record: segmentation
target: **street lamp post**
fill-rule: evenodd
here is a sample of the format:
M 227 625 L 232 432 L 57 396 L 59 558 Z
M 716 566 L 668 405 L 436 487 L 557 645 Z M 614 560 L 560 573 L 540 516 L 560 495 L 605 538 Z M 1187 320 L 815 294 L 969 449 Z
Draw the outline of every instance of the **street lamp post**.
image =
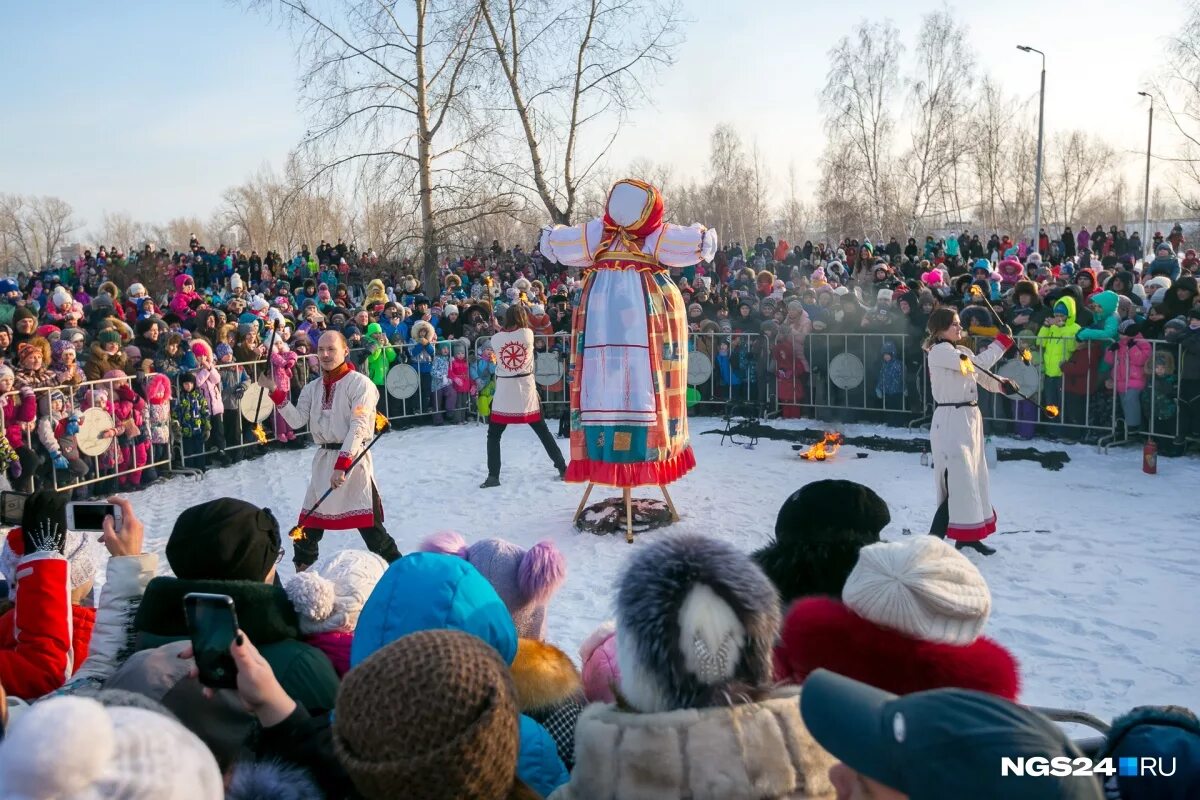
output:
M 1153 120 L 1153 110 L 1154 96 L 1144 91 L 1139 91 L 1139 95 L 1150 99 L 1147 147 L 1146 156 L 1146 167 L 1144 197 L 1143 214 L 1142 247 L 1144 260 L 1147 253 L 1146 248 L 1149 240 L 1148 225 L 1148 208 L 1150 179 L 1151 151 Z
M 1039 106 L 1039 116 L 1035 184 L 1034 233 L 1035 250 L 1040 251 L 1041 207 L 1041 202 L 1040 198 L 1042 177 L 1044 120 L 1045 80 L 1046 76 L 1045 63 L 1045 54 L 1041 51 L 1028 46 L 1018 45 L 1017 49 L 1026 52 L 1038 53 L 1042 60 Z

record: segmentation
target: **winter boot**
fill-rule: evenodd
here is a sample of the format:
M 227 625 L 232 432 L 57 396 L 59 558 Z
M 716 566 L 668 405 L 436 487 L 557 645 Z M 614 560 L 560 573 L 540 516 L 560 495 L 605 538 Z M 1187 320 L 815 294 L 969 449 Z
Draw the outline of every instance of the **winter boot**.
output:
M 989 556 L 995 553 L 995 549 L 983 544 L 981 541 L 957 541 L 955 546 L 957 550 L 971 549 L 985 556 Z
M 498 476 L 489 475 L 485 481 L 481 484 L 479 488 L 490 488 L 499 486 L 500 482 Z

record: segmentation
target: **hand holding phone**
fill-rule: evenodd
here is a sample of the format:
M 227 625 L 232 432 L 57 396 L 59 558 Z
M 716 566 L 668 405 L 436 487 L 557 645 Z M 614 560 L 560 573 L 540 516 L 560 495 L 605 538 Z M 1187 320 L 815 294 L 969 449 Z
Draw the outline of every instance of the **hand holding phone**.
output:
M 202 684 L 211 688 L 237 688 L 238 670 L 230 650 L 238 634 L 238 627 L 233 598 L 227 595 L 200 593 L 188 593 L 184 599 L 186 617 L 199 679 Z
M 67 504 L 66 511 L 66 520 L 67 528 L 74 531 L 87 532 L 102 532 L 104 528 L 104 521 L 106 517 L 112 517 L 116 527 L 120 528 L 123 523 L 123 517 L 122 506 L 108 501 L 99 502 L 87 501 L 74 501 Z

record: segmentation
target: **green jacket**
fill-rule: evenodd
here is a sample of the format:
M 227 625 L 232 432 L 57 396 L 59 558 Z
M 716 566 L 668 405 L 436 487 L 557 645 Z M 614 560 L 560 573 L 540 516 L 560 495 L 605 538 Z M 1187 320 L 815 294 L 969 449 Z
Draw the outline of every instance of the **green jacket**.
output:
M 1042 355 L 1042 368 L 1045 377 L 1059 377 L 1063 375 L 1061 365 L 1071 358 L 1078 345 L 1076 337 L 1080 330 L 1080 326 L 1076 321 L 1076 307 L 1074 298 L 1070 296 L 1062 296 L 1054 305 L 1063 304 L 1067 309 L 1066 322 L 1060 327 L 1050 325 L 1048 316 L 1037 336 L 1037 343 Z
M 371 322 L 366 329 L 366 341 L 369 354 L 366 363 L 367 372 L 370 379 L 376 386 L 383 386 L 391 364 L 396 360 L 397 355 L 394 347 L 389 344 L 379 344 L 373 337 L 382 335 L 382 329 L 379 323 Z
M 333 710 L 339 683 L 337 675 L 327 656 L 319 650 L 300 641 L 297 614 L 282 588 L 270 584 L 240 580 L 183 580 L 168 576 L 154 578 L 148 585 L 134 621 L 135 650 L 146 650 L 189 637 L 184 608 L 184 596 L 191 592 L 223 594 L 233 597 L 239 626 L 247 635 L 270 665 L 284 690 L 298 703 L 313 712 Z

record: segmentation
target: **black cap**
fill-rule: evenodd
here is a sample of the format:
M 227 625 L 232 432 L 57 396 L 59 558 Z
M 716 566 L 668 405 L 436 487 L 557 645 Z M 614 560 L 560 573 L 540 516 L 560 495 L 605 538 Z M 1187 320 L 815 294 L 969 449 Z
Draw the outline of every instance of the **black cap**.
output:
M 1035 712 L 991 694 L 960 689 L 940 689 L 899 696 L 820 668 L 807 677 L 801 693 L 801 711 L 806 727 L 822 747 L 854 771 L 907 795 L 912 800 L 942 800 L 946 798 L 1048 800 L 1103 800 L 1099 783 L 1091 777 L 1018 776 L 1002 774 L 1002 758 L 1083 756 L 1055 724 Z
M 279 525 L 271 511 L 234 498 L 221 498 L 196 505 L 184 510 L 177 519 L 165 549 L 167 560 L 177 578 L 188 580 L 240 580 L 263 581 L 276 562 L 281 544 Z

